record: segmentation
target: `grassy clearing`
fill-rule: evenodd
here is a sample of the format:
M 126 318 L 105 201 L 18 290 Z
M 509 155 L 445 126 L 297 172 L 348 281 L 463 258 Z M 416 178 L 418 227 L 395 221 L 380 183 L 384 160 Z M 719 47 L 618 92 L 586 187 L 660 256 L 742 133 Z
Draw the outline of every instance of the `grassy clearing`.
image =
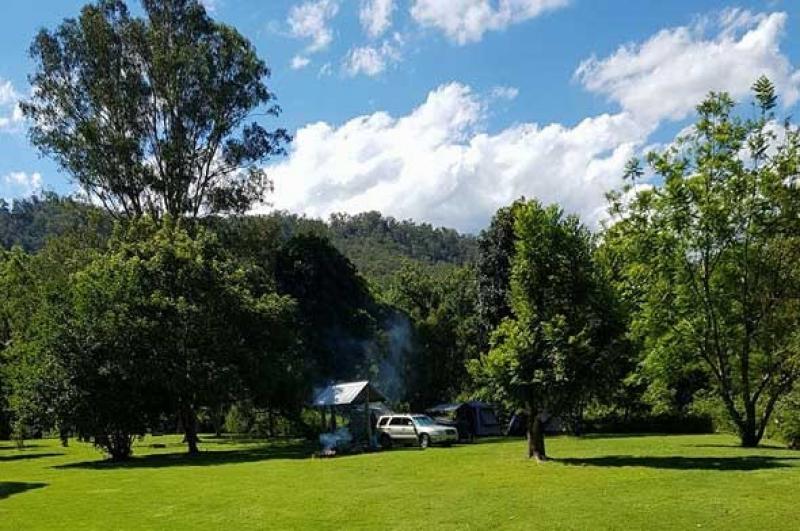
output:
M 18 452 L 11 443 L 0 441 L 0 528 L 5 529 L 344 529 L 572 529 L 629 528 L 796 529 L 800 518 L 800 453 L 777 448 L 741 450 L 731 436 L 656 436 L 561 438 L 550 439 L 548 451 L 560 460 L 542 465 L 525 460 L 522 440 L 498 440 L 451 448 L 409 449 L 326 460 L 308 459 L 309 449 L 296 445 L 205 441 L 203 457 L 192 459 L 178 453 L 184 450 L 175 437 L 149 438 L 138 445 L 134 462 L 123 465 L 106 465 L 92 447 L 73 442 L 69 448 L 61 448 L 57 441 L 35 441 L 29 449 Z M 166 443 L 166 448 L 151 448 L 152 443 Z

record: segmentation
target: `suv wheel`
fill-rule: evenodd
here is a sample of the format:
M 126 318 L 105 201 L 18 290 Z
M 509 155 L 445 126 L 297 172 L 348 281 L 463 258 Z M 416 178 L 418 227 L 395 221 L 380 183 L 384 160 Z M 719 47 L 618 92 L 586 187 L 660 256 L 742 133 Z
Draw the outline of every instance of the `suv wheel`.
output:
M 430 445 L 430 438 L 428 434 L 422 434 L 420 437 L 419 443 L 421 448 L 424 449 L 428 448 Z
M 385 434 L 385 433 L 381 435 L 380 440 L 381 447 L 384 449 L 390 449 L 392 446 L 392 441 L 391 437 L 387 434 Z

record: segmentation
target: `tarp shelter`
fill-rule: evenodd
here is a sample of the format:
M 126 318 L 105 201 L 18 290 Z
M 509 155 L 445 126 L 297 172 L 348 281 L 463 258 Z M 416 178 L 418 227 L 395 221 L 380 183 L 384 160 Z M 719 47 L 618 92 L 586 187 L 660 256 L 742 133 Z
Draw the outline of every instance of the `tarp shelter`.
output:
M 327 386 L 317 392 L 312 402 L 312 406 L 321 408 L 322 414 L 323 429 L 327 430 L 325 415 L 326 410 L 330 409 L 330 431 L 336 431 L 336 408 L 353 408 L 363 409 L 364 413 L 365 435 L 368 442 L 372 443 L 373 422 L 370 417 L 372 408 L 368 407 L 370 403 L 383 402 L 387 399 L 368 381 L 341 383 Z
M 463 436 L 485 436 L 502 435 L 502 427 L 497 417 L 494 407 L 486 403 L 475 401 L 445 404 L 441 404 L 427 410 L 431 416 L 449 419 L 458 426 L 461 438 L 472 438 Z

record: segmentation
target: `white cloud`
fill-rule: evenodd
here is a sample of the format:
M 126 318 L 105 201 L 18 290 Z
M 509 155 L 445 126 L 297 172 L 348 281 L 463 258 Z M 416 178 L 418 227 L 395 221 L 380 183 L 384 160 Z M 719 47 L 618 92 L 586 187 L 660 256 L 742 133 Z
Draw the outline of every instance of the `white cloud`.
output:
M 495 3 L 489 0 L 413 0 L 411 7 L 411 17 L 422 26 L 436 28 L 444 32 L 447 37 L 458 44 L 480 41 L 485 32 L 501 30 L 511 25 L 531 19 L 545 12 L 566 6 L 570 0 L 499 0 Z
M 337 127 L 323 122 L 308 125 L 298 130 L 289 158 L 269 168 L 276 185 L 276 207 L 323 217 L 335 212 L 358 212 L 375 209 L 402 218 L 408 217 L 467 230 L 476 230 L 482 227 L 497 208 L 523 195 L 561 204 L 569 211 L 580 213 L 590 222 L 596 222 L 605 208 L 604 192 L 618 184 L 624 164 L 648 133 L 626 113 L 589 118 L 572 127 L 556 124 L 544 126 L 528 123 L 514 126 L 491 135 L 480 131 L 489 105 L 467 86 L 452 82 L 431 92 L 424 103 L 405 116 L 396 118 L 382 112 L 355 118 Z
M 613 54 L 601 60 L 590 58 L 581 64 L 575 75 L 588 90 L 604 95 L 638 117 L 655 122 L 664 119 L 681 119 L 687 116 L 698 102 L 711 90 L 729 92 L 735 98 L 746 96 L 753 81 L 764 73 L 774 82 L 787 105 L 794 104 L 800 94 L 800 71 L 795 71 L 786 56 L 781 53 L 779 44 L 784 32 L 787 16 L 783 13 L 759 14 L 738 10 L 728 10 L 712 18 L 702 18 L 692 25 L 662 30 L 642 44 L 631 44 L 621 47 Z
M 385 40 L 380 47 L 370 46 L 358 47 L 350 50 L 344 61 L 344 70 L 350 76 L 354 76 L 362 74 L 372 77 L 378 75 L 386 70 L 387 66 L 400 60 L 402 56 L 398 46 L 402 44 L 402 39 L 396 34 L 394 41 Z
M 42 176 L 38 172 L 30 174 L 23 172 L 14 172 L 4 175 L 1 180 L 2 184 L 7 196 L 14 197 L 28 196 L 41 190 L 42 186 Z
M 295 6 L 290 9 L 287 21 L 290 27 L 291 33 L 294 37 L 311 40 L 306 49 L 307 53 L 312 53 L 324 50 L 329 46 L 333 39 L 333 32 L 329 24 L 330 20 L 338 14 L 339 5 L 336 0 L 311 0 Z
M 200 2 L 205 8 L 207 12 L 212 13 L 216 12 L 218 7 L 218 0 L 200 0 Z
M 510 101 L 516 99 L 520 91 L 515 87 L 501 86 L 496 86 L 492 88 L 490 95 L 492 99 L 497 99 L 506 100 Z
M 297 55 L 292 58 L 290 65 L 292 69 L 297 70 L 302 69 L 309 65 L 311 61 L 309 58 L 299 55 Z
M 15 132 L 24 119 L 22 112 L 19 106 L 20 95 L 16 90 L 11 82 L 0 78 L 0 132 Z
M 451 83 L 431 91 L 423 103 L 402 117 L 380 112 L 359 116 L 340 124 L 314 123 L 298 129 L 289 156 L 268 168 L 276 184 L 275 207 L 322 218 L 334 212 L 355 213 L 373 209 L 401 218 L 412 218 L 474 232 L 484 227 L 496 209 L 523 195 L 557 203 L 595 227 L 606 215 L 606 191 L 619 187 L 626 160 L 655 143 L 651 136 L 664 121 L 685 117 L 709 90 L 726 90 L 738 97 L 744 97 L 755 78 L 763 73 L 772 77 L 787 105 L 800 99 L 800 75 L 779 48 L 786 18 L 784 14 L 753 14 L 747 11 L 727 11 L 685 27 L 663 30 L 642 43 L 626 45 L 605 59 L 584 61 L 575 75 L 589 91 L 602 94 L 621 106 L 619 111 L 587 118 L 576 124 L 519 123 L 492 133 L 486 132 L 487 117 L 492 115 L 492 105 L 502 105 L 519 94 L 514 87 L 496 86 L 480 96 L 463 84 Z M 368 51 L 358 63 L 357 73 L 375 73 L 381 70 L 380 56 Z M 511 4 L 501 2 L 495 10 Z
M 359 18 L 363 28 L 369 37 L 374 38 L 379 37 L 387 31 L 391 25 L 392 21 L 392 15 L 394 8 L 394 0 L 361 0 L 361 6 L 359 12 Z

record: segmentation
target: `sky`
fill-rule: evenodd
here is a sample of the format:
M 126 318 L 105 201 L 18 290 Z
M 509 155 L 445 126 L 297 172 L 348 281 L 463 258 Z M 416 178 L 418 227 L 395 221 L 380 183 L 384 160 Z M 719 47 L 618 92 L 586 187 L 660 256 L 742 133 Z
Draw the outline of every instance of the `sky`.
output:
M 280 209 L 315 217 L 376 210 L 401 219 L 410 218 L 474 233 L 485 227 L 496 209 L 522 196 L 560 204 L 567 212 L 579 214 L 589 226 L 597 226 L 606 211 L 605 192 L 620 185 L 625 161 L 670 142 L 692 119 L 694 106 L 711 90 L 728 91 L 737 99 L 746 98 L 754 79 L 766 73 L 778 88 L 781 115 L 796 113 L 800 96 L 800 3 L 796 0 L 741 1 L 697 0 L 202 0 L 213 17 L 232 25 L 249 38 L 273 72 L 268 82 L 284 112 L 263 125 L 290 129 L 294 137 L 287 156 L 266 162 L 276 190 L 253 210 L 257 213 Z M 26 51 L 36 31 L 77 15 L 85 0 L 8 0 L 0 24 L 0 197 L 10 200 L 43 190 L 67 194 L 77 191 L 76 184 L 51 159 L 41 157 L 27 140 L 25 122 L 16 104 L 31 91 L 26 79 L 33 67 Z

